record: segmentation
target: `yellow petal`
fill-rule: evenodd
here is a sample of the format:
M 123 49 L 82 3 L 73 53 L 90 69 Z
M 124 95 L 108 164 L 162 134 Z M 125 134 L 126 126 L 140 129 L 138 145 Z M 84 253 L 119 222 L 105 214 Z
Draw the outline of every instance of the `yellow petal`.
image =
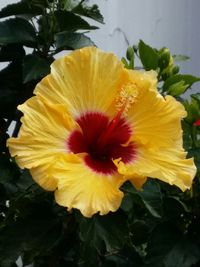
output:
M 125 165 L 123 162 L 114 162 L 118 167 L 119 173 L 130 176 L 131 175 L 137 175 L 146 176 L 159 179 L 171 185 L 175 185 L 179 187 L 183 191 L 190 188 L 192 184 L 192 181 L 196 173 L 196 168 L 194 164 L 193 159 L 186 159 L 186 153 L 180 150 L 176 150 L 176 148 L 162 148 L 159 150 L 155 150 L 147 149 L 143 147 L 139 147 L 137 157 L 133 163 Z
M 152 78 L 149 78 L 149 83 L 147 77 L 141 73 L 137 75 L 135 70 L 130 76 L 132 80 L 136 85 L 138 89 L 138 94 L 137 99 L 132 105 L 127 115 L 129 119 L 133 126 L 133 141 L 144 144 L 148 145 L 150 147 L 163 147 L 174 146 L 174 144 L 179 145 L 180 149 L 182 146 L 182 138 L 181 119 L 186 116 L 186 112 L 183 105 L 170 96 L 163 97 L 158 93 L 154 87 L 157 84 L 152 81 Z M 141 78 L 144 76 L 144 79 Z M 138 75 L 140 79 L 137 77 Z
M 53 176 L 57 178 L 58 184 L 58 188 L 55 193 L 55 198 L 57 203 L 62 206 L 67 207 L 69 211 L 73 208 L 79 209 L 84 216 L 89 217 L 98 212 L 102 215 L 106 214 L 110 211 L 114 212 L 120 207 L 121 201 L 123 197 L 123 193 L 118 189 L 124 181 L 122 176 L 117 174 L 112 176 L 105 175 L 98 173 L 96 173 L 89 169 L 84 163 L 81 158 L 76 155 L 70 154 L 72 155 L 64 155 L 57 161 L 55 166 L 52 168 L 52 172 Z
M 114 100 L 115 100 L 116 94 L 124 80 L 127 74 L 124 69 L 123 65 L 119 59 L 110 53 L 106 53 L 94 47 L 88 47 L 72 52 L 71 54 L 54 61 L 51 67 L 51 74 L 44 78 L 37 86 L 34 93 L 43 97 L 53 103 L 61 103 L 67 105 L 70 111 L 75 117 L 86 111 L 94 111 L 109 112 Z
M 131 177 L 126 176 L 126 179 L 130 181 L 137 190 L 141 190 L 143 185 L 144 185 L 147 180 L 147 177 L 141 176 L 129 176 Z
M 129 77 L 132 82 L 140 89 L 138 90 L 150 90 L 157 91 L 157 72 L 153 71 L 154 70 L 149 71 L 139 70 L 141 71 L 135 70 L 128 70 L 129 74 Z
M 21 168 L 34 168 L 40 165 L 47 163 L 55 157 L 58 153 L 63 152 L 67 152 L 66 143 L 67 138 L 69 134 L 70 130 L 74 128 L 76 124 L 68 114 L 66 108 L 62 105 L 52 105 L 45 103 L 37 97 L 33 97 L 18 108 L 25 114 L 22 118 L 22 125 L 19 134 L 18 138 L 9 138 L 7 143 L 10 152 L 12 156 L 16 156 L 16 160 L 18 164 Z
M 51 164 L 45 164 L 34 168 L 30 169 L 30 172 L 33 178 L 40 186 L 46 190 L 50 191 L 54 191 L 57 187 L 57 181 L 54 177 L 53 178 L 49 172 Z

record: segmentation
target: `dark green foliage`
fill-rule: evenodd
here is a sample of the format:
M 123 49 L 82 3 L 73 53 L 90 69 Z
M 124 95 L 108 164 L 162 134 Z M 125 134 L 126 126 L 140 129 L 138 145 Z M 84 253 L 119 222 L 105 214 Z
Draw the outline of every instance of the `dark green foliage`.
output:
M 23 64 L 23 83 L 26 83 L 33 80 L 37 80 L 47 75 L 50 71 L 50 62 L 44 58 L 42 58 L 38 56 L 33 54 L 34 55 L 28 55 L 24 57 Z
M 184 193 L 178 189 L 153 179 L 149 179 L 145 185 L 143 191 L 138 191 L 129 183 L 124 184 L 122 188 L 124 196 L 120 209 L 116 212 L 104 216 L 96 215 L 89 219 L 85 218 L 76 210 L 69 212 L 55 203 L 53 193 L 45 191 L 35 184 L 28 171 L 19 169 L 9 154 L 6 145 L 10 123 L 15 122 L 15 128 L 12 133 L 15 137 L 19 131 L 21 114 L 17 111 L 16 107 L 32 96 L 36 83 L 48 73 L 55 54 L 65 49 L 71 50 L 95 44 L 81 30 L 97 29 L 84 19 L 85 16 L 103 24 L 103 18 L 96 5 L 90 6 L 86 5 L 86 1 L 48 0 L 23 0 L 18 3 L 9 5 L 0 11 L 0 18 L 7 18 L 0 22 L 0 62 L 8 62 L 6 67 L 0 71 L 0 200 L 0 267 L 16 267 L 16 259 L 21 256 L 24 267 L 32 262 L 34 267 L 61 267 L 65 266 L 78 267 L 174 267 L 200 267 L 200 261 L 200 137 L 200 127 L 194 126 L 194 122 L 200 118 L 200 93 L 193 94 L 191 100 L 187 101 L 181 98 L 182 93 L 200 79 L 191 75 L 177 74 L 179 69 L 173 62 L 172 56 L 168 48 L 154 49 L 140 40 L 139 46 L 129 47 L 123 62 L 128 69 L 134 68 L 134 59 L 136 55 L 140 57 L 143 68 L 147 70 L 154 69 L 158 74 L 160 92 L 164 95 L 167 93 L 177 97 L 184 105 L 189 115 L 182 121 L 183 131 L 183 143 L 189 157 L 193 156 L 198 169 L 196 177 L 191 190 Z M 181 55 L 173 59 L 188 59 Z M 31 51 L 27 53 L 26 47 L 31 47 Z M 10 19 L 10 15 L 19 16 Z
M 7 44 L 3 46 L 1 46 L 0 55 L 0 61 L 3 62 L 10 61 L 14 61 L 22 59 L 25 55 L 25 51 L 22 45 L 20 44 Z
M 59 10 L 61 11 L 57 11 L 54 13 L 56 21 L 58 25 L 59 31 L 69 31 L 84 30 L 88 30 L 97 29 L 97 27 L 93 26 L 92 26 L 87 22 L 84 20 L 79 16 L 71 12 L 67 11 Z
M 100 250 L 103 245 L 108 253 L 114 253 L 122 248 L 126 242 L 129 233 L 128 232 L 126 217 L 124 213 L 119 211 L 109 216 L 96 216 L 90 219 L 81 218 L 80 223 L 80 239 L 91 247 Z
M 16 111 L 16 108 L 19 103 L 21 103 L 23 97 L 25 97 L 25 96 L 21 94 L 25 94 L 24 90 L 25 90 L 24 86 L 22 84 L 22 61 L 21 59 L 19 60 L 13 60 L 7 67 L 0 71 L 0 85 L 1 83 L 0 92 L 0 115 L 3 120 L 3 118 L 10 119 L 14 119 Z
M 144 190 L 140 191 L 137 191 L 134 187 L 129 185 L 129 184 L 124 185 L 123 190 L 131 196 L 128 201 L 133 203 L 134 199 L 141 203 L 150 214 L 155 217 L 160 218 L 162 214 L 162 207 L 163 205 L 162 200 L 162 196 L 159 184 L 151 180 L 150 180 L 146 182 L 144 186 Z M 131 205 L 126 202 L 122 204 L 122 209 L 123 207 L 126 211 L 127 209 L 127 204 L 129 208 L 129 206 Z
M 31 3 L 27 1 L 22 1 L 20 2 L 8 5 L 1 10 L 0 13 L 0 18 L 8 17 L 13 15 L 17 16 L 18 15 L 23 15 L 21 14 L 33 16 L 37 15 L 41 15 L 43 12 L 42 8 L 39 6 L 35 4 Z
M 75 49 L 79 49 L 86 46 L 93 46 L 94 44 L 89 37 L 82 33 L 77 33 L 65 31 L 63 32 L 61 32 L 55 35 L 56 48 L 59 50 L 66 49 L 70 49 L 74 50 Z
M 200 248 L 194 240 L 192 241 L 188 236 L 184 236 L 175 225 L 168 222 L 158 225 L 152 232 L 150 236 L 147 248 L 147 254 L 146 261 L 149 266 L 156 266 L 161 267 L 159 266 L 172 267 L 187 267 L 194 266 L 200 259 Z
M 36 43 L 36 35 L 35 31 L 33 27 L 27 20 L 20 18 L 12 18 L 14 19 L 9 19 L 2 22 L 0 22 L 0 45 L 12 44 L 16 43 L 19 44 L 23 44 L 27 46 L 34 47 L 35 47 Z
M 83 5 L 84 1 L 80 1 L 82 2 L 80 3 L 72 9 L 72 13 L 73 12 L 80 15 L 87 17 L 88 17 L 101 23 L 105 22 L 103 21 L 103 17 L 100 12 L 98 6 L 94 4 L 93 6 L 89 7 L 87 5 Z
M 197 93 L 190 96 L 195 99 L 200 106 L 200 93 Z

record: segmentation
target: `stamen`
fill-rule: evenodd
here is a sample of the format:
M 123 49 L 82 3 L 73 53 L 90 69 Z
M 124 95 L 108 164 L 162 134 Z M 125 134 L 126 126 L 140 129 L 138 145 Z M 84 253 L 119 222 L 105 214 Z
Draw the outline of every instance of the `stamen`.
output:
M 118 97 L 116 99 L 116 107 L 119 111 L 123 106 L 124 108 L 123 113 L 126 114 L 134 102 L 135 103 L 137 100 L 138 94 L 138 90 L 137 86 L 133 83 L 129 83 L 122 87 L 122 88 L 119 93 Z

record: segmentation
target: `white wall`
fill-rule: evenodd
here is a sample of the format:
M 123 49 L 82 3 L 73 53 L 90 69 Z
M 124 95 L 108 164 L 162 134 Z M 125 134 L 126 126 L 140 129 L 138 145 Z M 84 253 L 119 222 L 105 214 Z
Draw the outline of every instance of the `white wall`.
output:
M 105 25 L 100 25 L 101 29 L 91 34 L 90 35 L 99 47 L 104 49 L 113 51 L 120 57 L 124 55 L 127 44 L 137 44 L 140 39 L 157 48 L 164 46 L 169 47 L 173 54 L 183 54 L 191 57 L 190 61 L 182 63 L 181 71 L 191 73 L 195 75 L 200 75 L 200 15 L 200 0 L 93 0 L 92 2 L 97 3 L 101 9 L 105 19 Z
M 20 1 L 17 0 L 0 0 L 0 8 L 1 8 L 11 3 L 15 3 Z

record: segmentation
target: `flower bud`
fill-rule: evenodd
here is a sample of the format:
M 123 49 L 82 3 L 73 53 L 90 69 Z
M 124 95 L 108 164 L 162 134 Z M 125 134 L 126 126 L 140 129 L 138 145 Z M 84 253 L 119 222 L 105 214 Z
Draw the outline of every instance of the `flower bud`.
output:
M 172 66 L 169 65 L 166 69 L 163 70 L 161 76 L 163 80 L 165 80 L 169 78 L 169 77 L 173 75 L 172 70 Z
M 126 56 L 129 61 L 133 59 L 134 57 L 134 51 L 133 47 L 129 46 L 127 49 L 126 54 Z
M 170 59 L 170 52 L 168 48 L 165 48 L 161 49 L 159 57 L 159 63 L 158 63 L 160 68 L 163 69 L 164 69 L 169 65 Z
M 179 67 L 178 65 L 174 65 L 172 69 L 172 72 L 174 75 L 178 73 L 180 68 Z

